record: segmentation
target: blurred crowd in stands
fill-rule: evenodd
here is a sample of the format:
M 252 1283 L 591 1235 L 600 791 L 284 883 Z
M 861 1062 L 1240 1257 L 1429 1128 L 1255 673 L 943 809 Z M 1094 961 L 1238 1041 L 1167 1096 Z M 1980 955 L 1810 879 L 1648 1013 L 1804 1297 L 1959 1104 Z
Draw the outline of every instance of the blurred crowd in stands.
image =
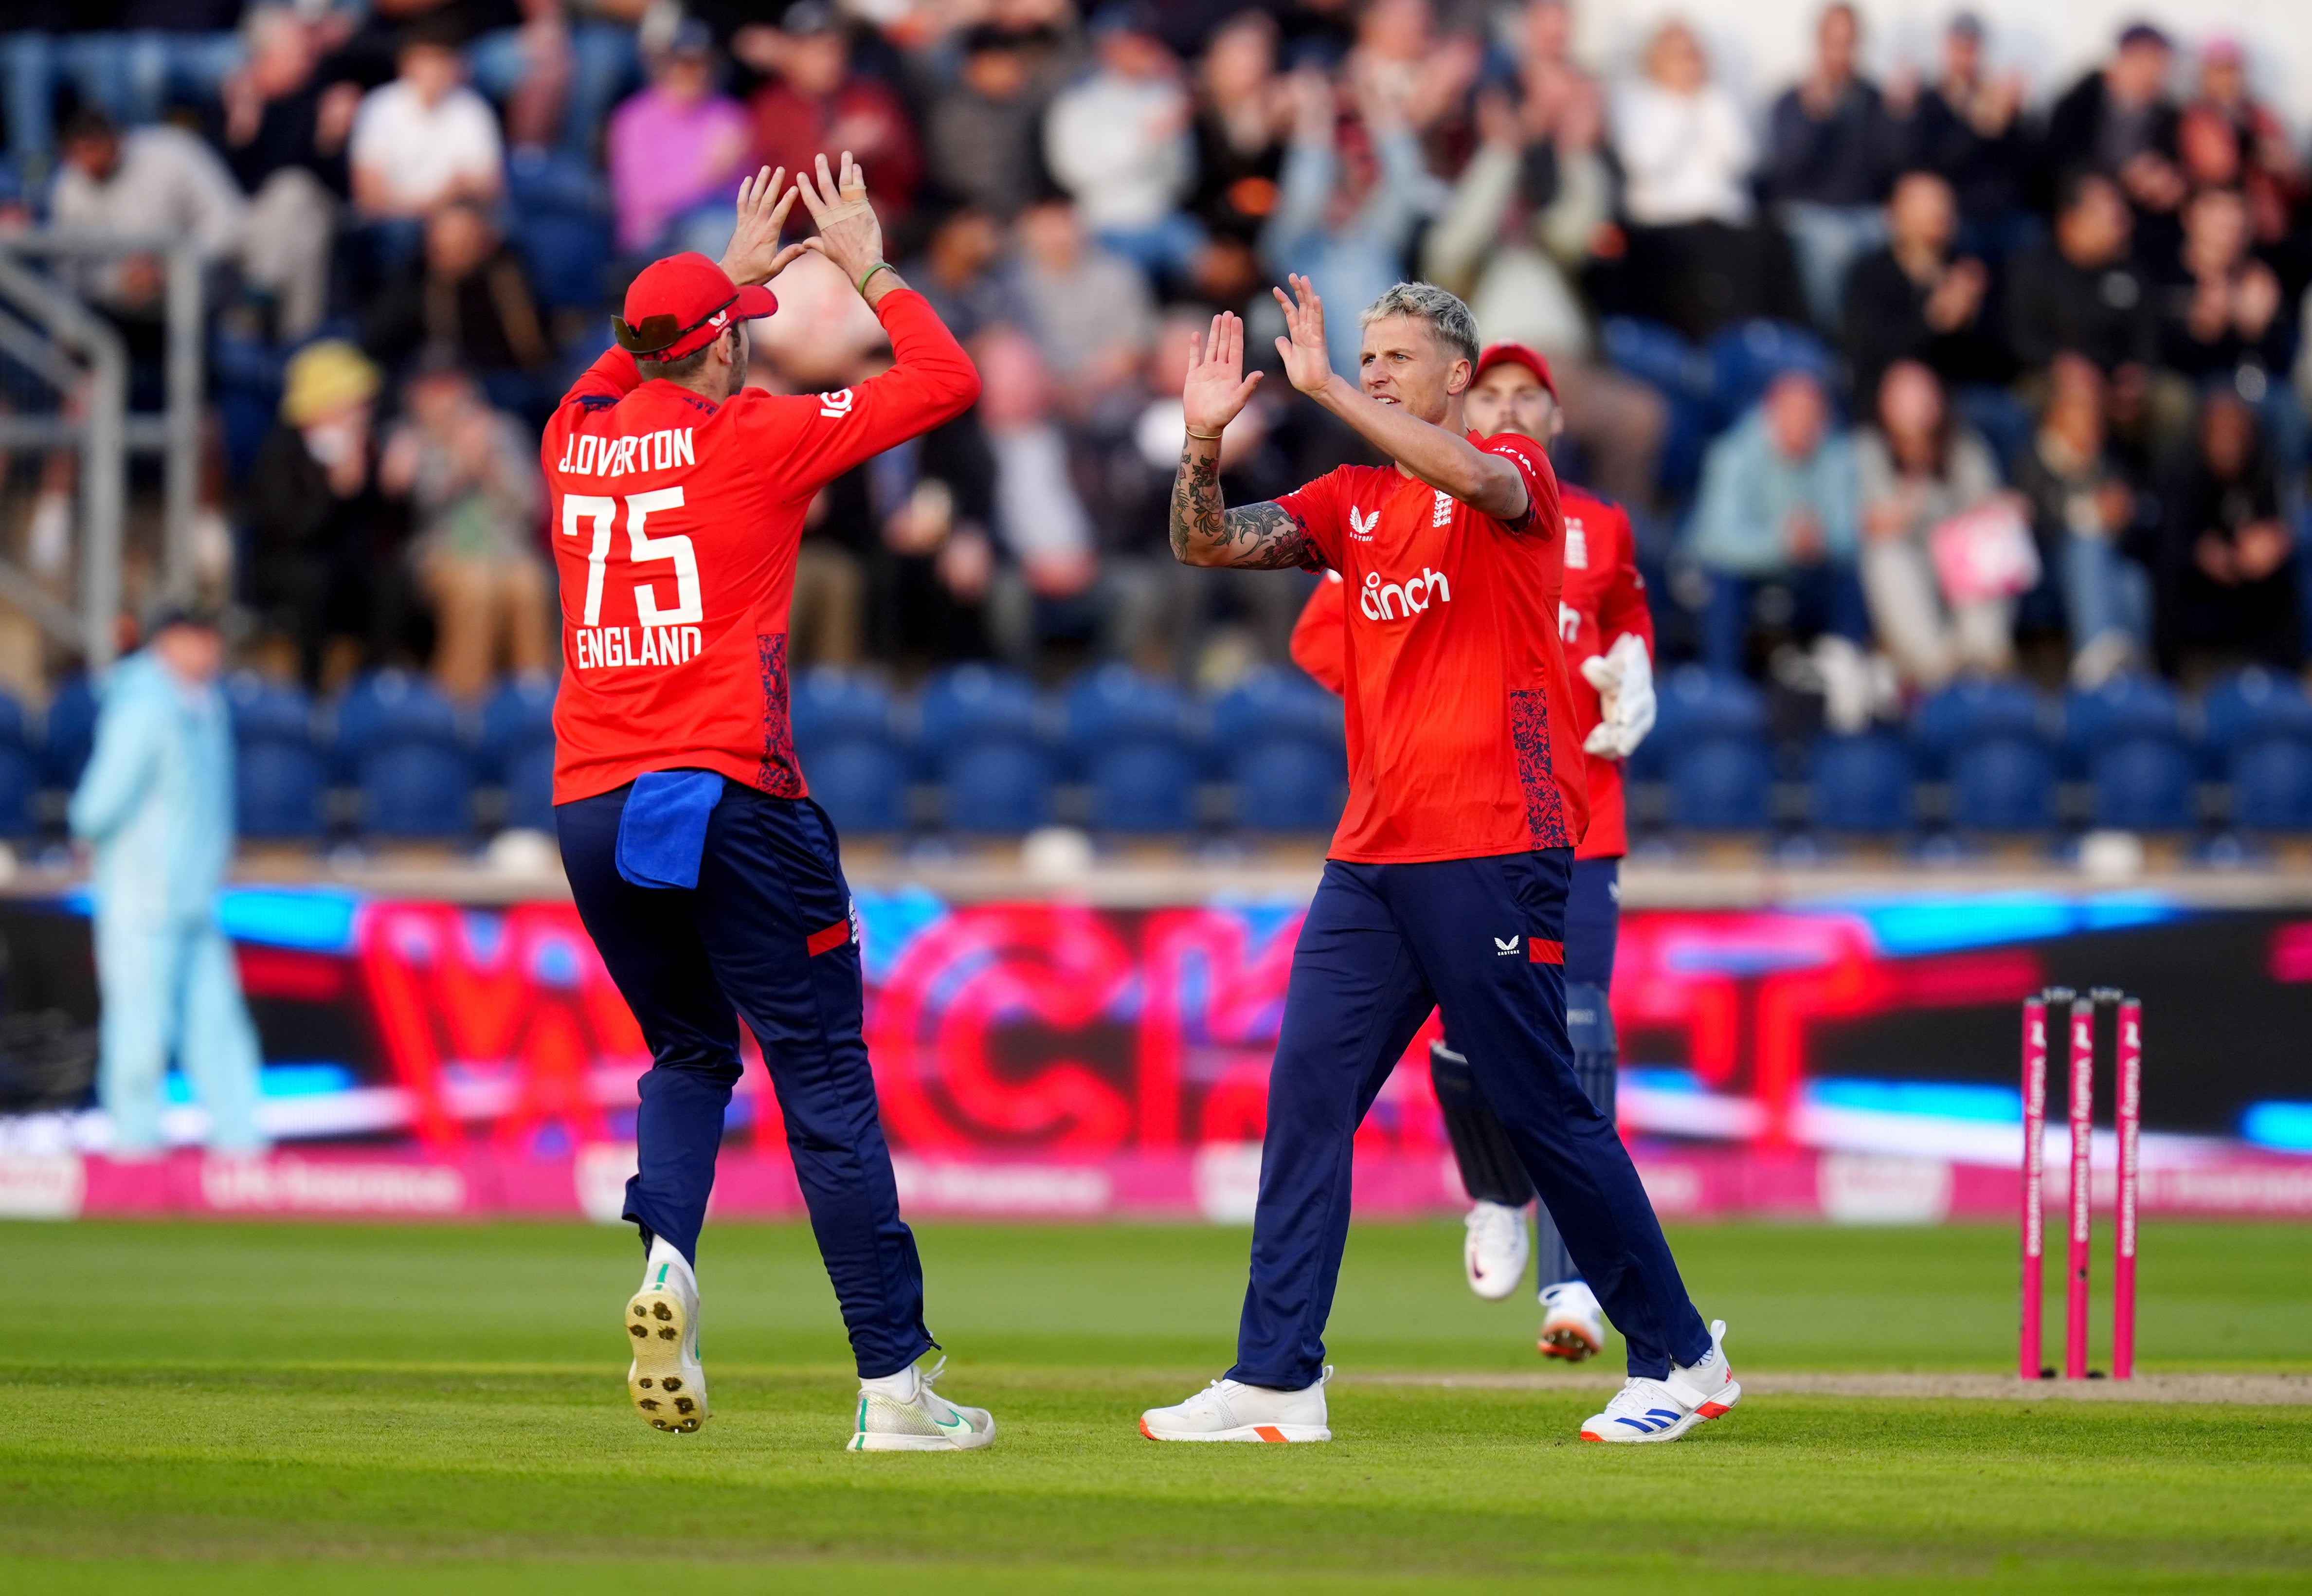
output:
M 2229 664 L 2304 664 L 2306 406 L 2299 335 L 2312 272 L 2312 175 L 2304 142 L 2257 96 L 2245 40 L 2127 28 L 2095 69 L 2035 97 L 1975 16 L 1954 15 L 1928 59 L 1875 51 L 1848 5 L 1822 9 L 1805 75 L 1759 104 L 1728 89 L 1703 28 L 1665 22 L 1623 63 L 1581 59 L 1565 0 L 1178 0 L 1079 10 L 1068 0 L 17 0 L 1 45 L 11 224 L 192 236 L 212 268 L 210 511 L 227 530 L 244 657 L 322 692 L 388 664 L 430 671 L 451 699 L 477 703 L 504 674 L 557 668 L 536 436 L 562 386 L 607 344 L 607 314 L 640 264 L 677 248 L 720 252 L 740 172 L 849 148 L 863 161 L 902 269 L 971 346 L 985 379 L 976 410 L 835 483 L 815 506 L 798 574 L 792 658 L 898 674 L 991 659 L 1052 679 L 1099 661 L 1216 690 L 1284 651 L 1305 579 L 1177 566 L 1165 531 L 1189 339 L 1217 307 L 1245 313 L 1255 355 L 1282 329 L 1268 287 L 1299 271 L 1327 299 L 1336 366 L 1354 369 L 1358 309 L 1401 276 L 1425 276 L 1467 297 L 1485 334 L 1546 351 L 1571 419 L 1561 470 L 1632 508 L 1666 654 L 1818 695 L 1846 730 L 1965 678 L 2014 676 L 2089 689 L 2138 671 L 2194 682 Z M 752 381 L 784 391 L 841 388 L 888 359 L 855 297 L 810 257 L 778 285 L 786 312 L 758 329 Z M 1358 442 L 1274 380 L 1227 436 L 1230 500 L 1268 498 L 1360 452 Z M 143 362 L 159 359 L 160 272 L 137 257 L 72 268 Z M 70 568 L 70 468 L 49 461 L 11 536 L 35 574 Z

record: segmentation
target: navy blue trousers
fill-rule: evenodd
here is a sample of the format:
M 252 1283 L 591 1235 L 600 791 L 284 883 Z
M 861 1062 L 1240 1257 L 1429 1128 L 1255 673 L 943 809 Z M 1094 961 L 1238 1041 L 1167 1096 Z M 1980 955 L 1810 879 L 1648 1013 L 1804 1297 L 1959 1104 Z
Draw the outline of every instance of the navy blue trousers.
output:
M 709 822 L 696 890 L 636 888 L 617 872 L 614 850 L 628 788 L 556 807 L 561 849 L 579 914 L 647 1039 L 654 1063 L 640 1080 L 637 1173 L 628 1184 L 625 1216 L 641 1228 L 644 1244 L 662 1236 L 694 1262 L 732 1088 L 741 1074 L 736 1020 L 742 1015 L 757 1037 L 784 1118 L 789 1151 L 863 1379 L 897 1373 L 934 1344 L 923 1322 L 922 1274 L 914 1237 L 902 1220 L 863 1036 L 862 971 L 833 826 L 814 802 L 774 798 L 729 781 Z
M 1572 866 L 1567 915 L 1564 970 L 1567 1024 L 1576 1077 L 1588 1097 L 1610 1124 L 1616 1118 L 1618 1050 L 1608 1002 L 1618 930 L 1618 859 L 1577 860 Z M 1536 1213 L 1537 1284 L 1542 1287 L 1582 1276 L 1546 1204 L 1542 1203 Z
M 1439 1008 L 1589 1282 L 1627 1342 L 1631 1374 L 1658 1378 L 1707 1354 L 1710 1337 L 1690 1302 L 1648 1198 L 1611 1120 L 1597 1110 L 1575 1077 L 1566 1028 L 1563 962 L 1571 849 L 1385 866 L 1329 861 L 1297 943 L 1273 1071 L 1248 1282 L 1232 1379 L 1272 1389 L 1302 1389 L 1317 1381 L 1350 1216 L 1353 1134 L 1395 1065 L 1432 1009 Z

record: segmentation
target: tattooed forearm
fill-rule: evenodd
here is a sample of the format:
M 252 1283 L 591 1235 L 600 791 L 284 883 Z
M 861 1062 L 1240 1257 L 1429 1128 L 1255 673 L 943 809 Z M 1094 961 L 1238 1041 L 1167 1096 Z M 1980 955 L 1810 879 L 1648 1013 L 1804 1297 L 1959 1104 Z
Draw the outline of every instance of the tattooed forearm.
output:
M 1223 506 L 1216 455 L 1196 448 L 1193 441 L 1184 452 L 1170 504 L 1169 540 L 1176 558 L 1188 565 L 1269 569 L 1292 568 L 1308 563 L 1309 542 L 1306 528 L 1285 509 L 1272 500 L 1232 510 Z

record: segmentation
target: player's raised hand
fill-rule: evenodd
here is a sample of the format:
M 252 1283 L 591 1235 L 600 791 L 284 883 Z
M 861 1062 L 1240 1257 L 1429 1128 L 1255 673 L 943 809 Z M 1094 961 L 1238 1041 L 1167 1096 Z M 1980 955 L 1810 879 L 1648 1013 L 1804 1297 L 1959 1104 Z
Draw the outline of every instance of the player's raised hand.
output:
M 1283 311 L 1290 336 L 1275 340 L 1288 378 L 1297 390 L 1313 395 L 1325 389 L 1332 376 L 1326 344 L 1322 302 L 1309 279 L 1294 274 L 1287 278 L 1293 293 L 1290 297 L 1282 287 L 1272 291 Z
M 816 183 L 810 172 L 798 173 L 797 191 L 818 229 L 823 253 L 845 271 L 855 285 L 861 283 L 862 276 L 883 259 L 880 223 L 868 199 L 863 171 L 848 152 L 841 153 L 839 175 L 831 171 L 826 154 L 816 157 Z
M 765 167 L 740 182 L 737 205 L 737 226 L 720 264 L 735 283 L 742 286 L 766 282 L 801 254 L 818 249 L 818 240 L 809 240 L 781 249 L 778 241 L 797 194 L 785 185 L 785 170 Z
M 1222 312 L 1213 317 L 1209 336 L 1193 339 L 1183 397 L 1187 429 L 1207 439 L 1215 438 L 1230 420 L 1239 414 L 1262 380 L 1258 371 L 1248 377 L 1243 374 L 1243 322 L 1234 312 Z

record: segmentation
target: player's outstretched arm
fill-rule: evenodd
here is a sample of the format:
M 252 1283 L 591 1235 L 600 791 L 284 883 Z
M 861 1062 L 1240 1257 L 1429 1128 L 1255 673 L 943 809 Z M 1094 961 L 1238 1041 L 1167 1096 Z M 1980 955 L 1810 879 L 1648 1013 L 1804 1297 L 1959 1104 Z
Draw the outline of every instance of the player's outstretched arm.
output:
M 1259 372 L 1246 377 L 1242 370 L 1243 327 L 1239 317 L 1226 311 L 1214 317 L 1209 335 L 1193 346 L 1183 397 L 1187 434 L 1170 504 L 1170 542 L 1177 559 L 1190 566 L 1290 569 L 1309 563 L 1310 544 L 1307 529 L 1283 506 L 1272 501 L 1231 510 L 1224 506 L 1219 478 L 1220 439 L 1225 425 L 1241 412 L 1262 380 Z
M 1287 278 L 1293 293 L 1273 290 L 1286 316 L 1289 336 L 1276 339 L 1290 381 L 1417 478 L 1485 514 L 1513 523 L 1526 515 L 1531 499 L 1520 471 L 1511 460 L 1480 450 L 1447 429 L 1424 421 L 1397 407 L 1372 399 L 1353 381 L 1332 371 L 1326 347 L 1322 302 L 1309 279 L 1296 275 Z

